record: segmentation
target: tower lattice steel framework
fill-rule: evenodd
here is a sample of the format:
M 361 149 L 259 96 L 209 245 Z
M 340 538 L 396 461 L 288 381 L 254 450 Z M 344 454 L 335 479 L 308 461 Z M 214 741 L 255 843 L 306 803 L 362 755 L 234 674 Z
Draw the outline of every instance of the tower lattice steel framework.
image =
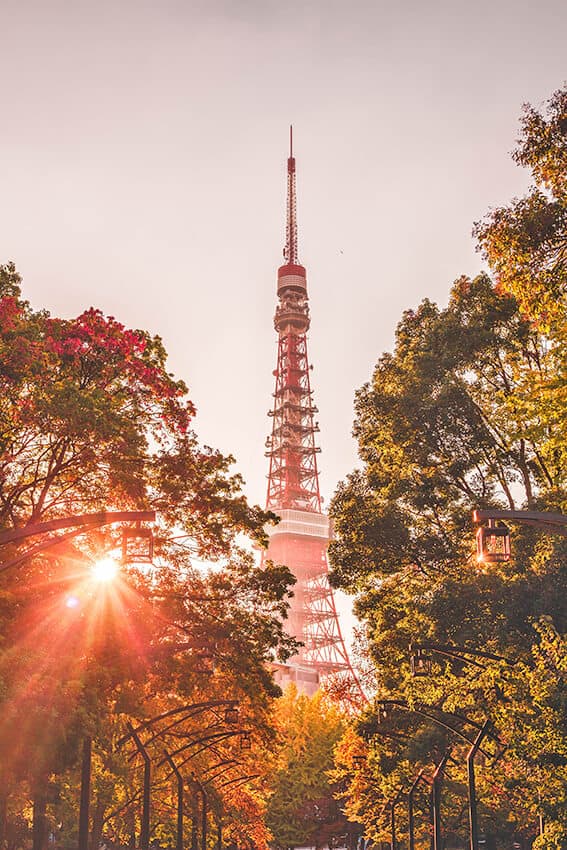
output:
M 281 516 L 280 523 L 270 530 L 270 544 L 265 557 L 288 566 L 297 578 L 286 630 L 304 644 L 299 654 L 276 672 L 276 680 L 283 684 L 293 679 L 301 690 L 312 693 L 317 689 L 321 678 L 334 674 L 345 674 L 356 682 L 342 636 L 332 589 L 328 581 L 327 549 L 331 534 L 330 519 L 322 512 L 319 486 L 315 434 L 320 430 L 315 418 L 318 411 L 313 402 L 306 335 L 310 325 L 306 273 L 298 258 L 298 238 L 296 210 L 296 173 L 292 134 L 290 127 L 290 153 L 287 163 L 287 205 L 285 263 L 278 270 L 277 294 L 278 300 L 273 323 L 278 334 L 278 351 L 273 408 L 269 412 L 272 422 L 271 434 L 266 441 L 269 470 L 266 508 Z

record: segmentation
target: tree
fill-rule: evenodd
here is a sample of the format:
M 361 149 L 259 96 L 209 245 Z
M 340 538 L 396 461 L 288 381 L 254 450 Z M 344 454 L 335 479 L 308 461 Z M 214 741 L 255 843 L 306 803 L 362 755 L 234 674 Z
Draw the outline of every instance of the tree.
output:
M 55 804 L 49 789 L 74 773 L 84 735 L 96 738 L 96 760 L 100 760 L 101 819 L 113 799 L 104 799 L 104 773 L 127 770 L 112 749 L 129 719 L 137 723 L 168 707 L 230 695 L 241 702 L 243 716 L 255 729 L 267 728 L 270 702 L 279 693 L 265 665 L 275 656 L 287 658 L 296 645 L 283 631 L 288 588 L 293 579 L 288 570 L 269 564 L 261 571 L 236 540 L 241 532 L 259 543 L 265 540 L 264 523 L 274 518 L 245 501 L 240 477 L 229 472 L 233 459 L 200 444 L 190 426 L 195 408 L 186 395 L 186 386 L 168 373 L 162 340 L 143 331 L 133 331 L 93 308 L 67 321 L 36 311 L 21 297 L 20 279 L 12 263 L 0 268 L 0 530 L 62 516 L 112 509 L 155 508 L 159 514 L 154 568 L 125 567 L 117 580 L 106 588 L 94 584 L 89 565 L 118 544 L 120 529 L 91 531 L 59 542 L 0 575 L 0 705 L 0 751 L 6 791 L 27 787 L 34 800 L 40 826 Z M 215 658 L 215 668 L 204 675 L 198 672 L 199 647 L 207 643 Z M 194 556 L 219 559 L 219 567 L 206 576 L 191 562 Z M 5 560 L 27 549 L 25 545 L 4 547 Z M 33 845 L 39 850 L 44 838 L 37 829 Z
M 272 794 L 269 799 L 266 822 L 272 833 L 275 847 L 290 848 L 298 845 L 313 844 L 319 847 L 328 842 L 331 835 L 345 831 L 345 822 L 338 812 L 328 774 L 333 764 L 333 749 L 344 729 L 344 720 L 334 706 L 326 703 L 320 691 L 311 698 L 297 692 L 295 686 L 290 685 L 275 707 L 275 722 L 281 739 L 275 755 L 272 784 Z
M 567 86 L 554 93 L 546 105 L 546 113 L 542 114 L 527 103 L 524 107 L 520 138 L 513 156 L 517 163 L 531 169 L 534 185 L 527 196 L 508 205 L 491 211 L 485 220 L 475 225 L 475 234 L 501 288 L 515 297 L 526 315 L 546 328 L 564 333 L 567 303 Z
M 515 200 L 509 205 L 493 210 L 473 228 L 479 248 L 489 263 L 500 290 L 514 296 L 523 314 L 547 334 L 547 345 L 556 362 L 556 369 L 550 374 L 533 375 L 529 390 L 539 411 L 532 424 L 532 433 L 537 432 L 539 440 L 551 433 L 545 446 L 545 455 L 564 468 L 567 464 L 564 435 L 567 431 L 567 132 L 567 87 L 563 86 L 550 98 L 544 111 L 539 112 L 527 103 L 524 108 L 520 138 L 513 157 L 518 164 L 530 169 L 534 183 L 526 197 Z
M 554 800 L 562 801 L 567 786 L 562 767 L 546 761 L 546 752 L 559 761 L 565 754 L 563 661 L 549 661 L 561 657 L 566 619 L 565 541 L 527 528 L 514 529 L 514 558 L 509 564 L 476 565 L 471 517 L 473 508 L 502 507 L 567 512 L 565 398 L 564 291 L 565 180 L 564 92 L 552 98 L 548 119 L 527 108 L 517 160 L 532 168 L 540 188 L 523 201 L 492 214 L 476 231 L 498 280 L 495 285 L 487 275 L 456 280 L 444 310 L 426 299 L 417 309 L 405 312 L 398 326 L 394 351 L 381 356 L 371 381 L 356 394 L 354 434 L 358 440 L 361 466 L 338 486 L 331 508 L 337 537 L 330 545 L 331 583 L 356 595 L 355 610 L 365 627 L 369 653 L 375 666 L 376 698 L 404 704 L 383 717 L 375 704 L 363 715 L 357 727 L 367 759 L 363 772 L 355 770 L 347 744 L 339 753 L 337 775 L 349 783 L 347 812 L 363 821 L 371 838 L 386 840 L 388 802 L 423 769 L 428 776 L 450 744 L 458 766 L 448 766 L 444 802 L 448 826 L 464 837 L 466 826 L 464 756 L 476 731 L 489 716 L 507 750 L 493 769 L 478 768 L 481 822 L 510 841 L 513 829 L 532 834 L 539 807 L 562 830 Z M 437 661 L 429 681 L 411 678 L 408 645 L 422 641 L 475 648 L 515 661 L 515 667 L 494 660 L 475 667 L 470 660 Z M 438 722 L 423 715 L 422 706 L 431 706 Z
M 330 547 L 335 583 L 341 584 L 344 570 L 345 586 L 353 590 L 366 573 L 389 572 L 411 565 L 430 571 L 441 570 L 470 551 L 470 539 L 463 533 L 470 524 L 469 508 L 503 503 L 513 509 L 517 503 L 535 504 L 538 489 L 562 487 L 566 470 L 548 460 L 530 427 L 536 414 L 526 397 L 533 373 L 553 373 L 555 357 L 546 350 L 545 339 L 520 316 L 514 300 L 498 294 L 484 274 L 473 281 L 463 278 L 455 283 L 448 308 L 441 310 L 427 300 L 415 311 L 407 311 L 398 326 L 395 353 L 382 355 L 371 382 L 357 392 L 355 433 L 365 471 L 355 472 L 338 489 L 332 506 L 339 538 Z
M 0 412 L 0 529 L 38 521 L 43 518 L 113 507 L 156 507 L 164 523 L 183 528 L 202 548 L 202 555 L 227 553 L 236 532 L 244 531 L 261 540 L 266 517 L 259 509 L 249 507 L 241 492 L 242 478 L 228 474 L 233 458 L 199 446 L 189 424 L 195 411 L 183 382 L 174 380 L 166 370 L 166 352 L 159 337 L 152 337 L 145 331 L 130 331 L 115 319 L 91 308 L 76 319 L 64 320 L 33 312 L 19 294 L 20 279 L 11 263 L 0 270 L 0 336 L 2 408 Z

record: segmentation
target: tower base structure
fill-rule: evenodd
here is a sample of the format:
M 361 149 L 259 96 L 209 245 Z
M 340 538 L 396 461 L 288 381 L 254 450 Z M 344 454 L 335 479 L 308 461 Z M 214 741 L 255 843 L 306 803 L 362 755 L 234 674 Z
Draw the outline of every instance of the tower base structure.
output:
M 319 689 L 321 685 L 320 677 L 317 671 L 306 667 L 295 666 L 292 664 L 272 664 L 271 669 L 275 683 L 284 691 L 290 684 L 294 684 L 298 692 L 302 693 L 310 697 L 314 695 Z
M 286 630 L 304 644 L 297 655 L 288 664 L 274 665 L 274 678 L 281 688 L 293 681 L 301 692 L 312 695 L 319 687 L 323 679 L 333 674 L 352 671 L 340 628 L 332 590 L 328 581 L 327 547 L 332 535 L 331 523 L 327 515 L 317 512 L 294 509 L 284 509 L 279 512 L 280 520 L 279 524 L 269 529 L 269 546 L 265 557 L 277 563 L 286 565 L 296 577 L 289 617 L 285 624 Z

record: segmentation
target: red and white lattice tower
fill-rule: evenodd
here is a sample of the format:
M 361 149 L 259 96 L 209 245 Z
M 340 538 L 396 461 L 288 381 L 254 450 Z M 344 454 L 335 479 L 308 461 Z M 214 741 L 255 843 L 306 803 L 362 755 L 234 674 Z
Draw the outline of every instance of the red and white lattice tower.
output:
M 279 339 L 273 409 L 268 413 L 272 420 L 271 434 L 266 441 L 266 455 L 269 459 L 268 489 L 266 507 L 281 517 L 279 524 L 269 530 L 270 542 L 266 557 L 289 568 L 297 579 L 285 630 L 304 644 L 298 656 L 275 670 L 276 681 L 281 685 L 293 680 L 302 691 L 311 694 L 316 691 L 322 678 L 334 674 L 353 674 L 341 632 L 332 590 L 328 581 L 327 549 L 331 534 L 329 517 L 322 512 L 318 475 L 315 435 L 319 430 L 310 382 L 310 367 L 307 348 L 307 334 L 310 324 L 305 267 L 299 264 L 296 211 L 296 176 L 290 127 L 290 155 L 287 161 L 287 210 L 285 262 L 278 270 L 277 300 L 274 323 Z

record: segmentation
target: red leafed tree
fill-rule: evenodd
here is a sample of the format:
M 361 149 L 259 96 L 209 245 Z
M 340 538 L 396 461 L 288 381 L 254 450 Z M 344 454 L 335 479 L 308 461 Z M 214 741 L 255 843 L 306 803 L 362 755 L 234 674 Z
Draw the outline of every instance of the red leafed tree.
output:
M 159 519 L 155 540 L 157 567 L 149 573 L 126 567 L 112 588 L 94 591 L 87 564 L 118 543 L 117 529 L 91 530 L 0 573 L 0 843 L 22 812 L 6 806 L 6 793 L 33 797 L 35 813 L 34 850 L 44 846 L 40 826 L 53 803 L 52 788 L 76 769 L 84 735 L 94 738 L 95 754 L 112 776 L 113 742 L 122 735 L 127 717 L 137 722 L 173 706 L 228 697 L 238 701 L 251 726 L 262 723 L 275 688 L 265 662 L 275 654 L 288 654 L 293 642 L 284 636 L 280 620 L 291 576 L 284 568 L 255 569 L 252 558 L 239 550 L 235 538 L 242 532 L 256 540 L 264 539 L 264 524 L 270 516 L 245 501 L 240 476 L 231 474 L 232 457 L 200 445 L 191 426 L 195 411 L 184 384 L 167 372 L 166 353 L 160 338 L 125 326 L 93 308 L 69 320 L 33 310 L 22 297 L 19 276 L 12 264 L 0 266 L 0 531 L 61 517 L 107 510 L 155 509 Z M 214 668 L 204 677 L 198 673 L 194 647 L 208 641 L 215 651 Z M 223 566 L 208 576 L 191 566 L 193 556 L 223 559 Z M 0 557 L 3 564 L 33 544 L 2 546 Z M 113 791 L 97 797 L 97 812 L 117 804 Z
M 209 555 L 226 551 L 236 532 L 245 531 L 261 537 L 263 516 L 259 510 L 248 506 L 241 492 L 241 479 L 228 472 L 233 459 L 199 445 L 190 426 L 194 408 L 183 382 L 175 379 L 166 371 L 166 353 L 160 338 L 145 331 L 126 329 L 119 321 L 91 308 L 74 319 L 52 318 L 44 312 L 34 312 L 20 296 L 20 279 L 12 263 L 0 269 L 0 530 L 58 516 L 106 509 L 157 508 L 164 523 L 184 527 Z

